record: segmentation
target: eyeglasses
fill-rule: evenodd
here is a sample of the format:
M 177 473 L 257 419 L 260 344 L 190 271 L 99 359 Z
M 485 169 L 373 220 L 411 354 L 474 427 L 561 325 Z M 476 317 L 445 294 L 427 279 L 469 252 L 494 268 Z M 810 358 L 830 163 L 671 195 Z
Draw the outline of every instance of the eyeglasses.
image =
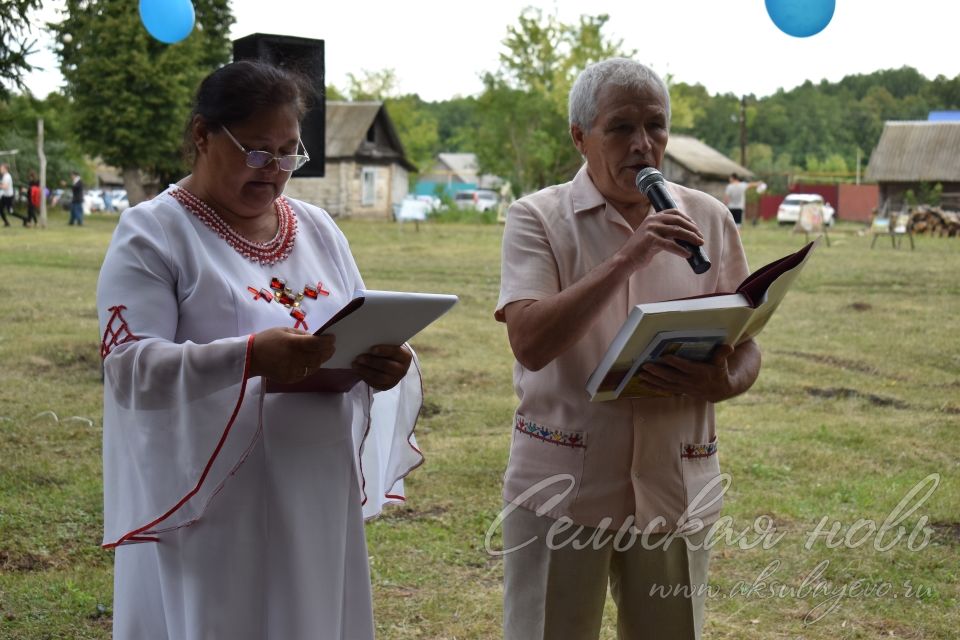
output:
M 275 155 L 267 151 L 259 150 L 248 150 L 234 137 L 224 125 L 223 130 L 234 143 L 246 156 L 246 166 L 256 169 L 261 169 L 267 166 L 271 162 L 275 160 L 280 170 L 288 172 L 294 171 L 300 168 L 309 161 L 310 157 L 305 147 L 299 137 L 297 149 L 303 148 L 303 155 L 297 154 Z

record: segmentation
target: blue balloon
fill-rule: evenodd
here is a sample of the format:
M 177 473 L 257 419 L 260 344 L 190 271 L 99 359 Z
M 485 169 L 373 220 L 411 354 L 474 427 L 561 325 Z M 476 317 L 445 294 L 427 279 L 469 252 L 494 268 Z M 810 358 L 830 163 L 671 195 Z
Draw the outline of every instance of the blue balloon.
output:
M 823 30 L 830 22 L 835 10 L 836 0 L 765 0 L 766 10 L 774 23 L 782 32 L 795 37 L 808 37 L 816 34 Z
M 139 11 L 141 19 L 146 29 L 151 36 L 160 41 L 169 44 L 173 44 L 186 38 L 193 30 L 195 19 L 195 11 L 191 0 L 139 0 Z

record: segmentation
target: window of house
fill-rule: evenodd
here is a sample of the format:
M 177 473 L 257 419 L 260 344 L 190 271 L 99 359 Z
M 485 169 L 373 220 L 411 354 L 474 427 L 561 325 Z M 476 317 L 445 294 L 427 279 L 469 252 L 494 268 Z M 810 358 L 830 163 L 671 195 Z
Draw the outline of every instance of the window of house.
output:
M 373 168 L 363 168 L 361 178 L 362 187 L 361 196 L 361 204 L 364 206 L 371 206 L 375 204 L 376 198 L 375 192 L 376 182 L 376 170 Z

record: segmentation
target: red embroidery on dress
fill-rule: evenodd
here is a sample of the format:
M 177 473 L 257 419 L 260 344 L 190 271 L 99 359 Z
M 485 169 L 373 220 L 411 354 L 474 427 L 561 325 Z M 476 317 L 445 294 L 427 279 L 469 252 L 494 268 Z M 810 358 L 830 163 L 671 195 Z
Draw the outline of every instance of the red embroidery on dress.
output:
M 301 292 L 296 292 L 289 288 L 284 279 L 275 276 L 270 279 L 270 291 L 265 288 L 258 289 L 253 286 L 247 286 L 247 290 L 253 294 L 253 300 L 263 300 L 268 303 L 275 301 L 290 310 L 290 314 L 295 320 L 294 328 L 301 328 L 309 330 L 305 320 L 306 311 L 302 306 L 303 298 L 317 299 L 319 295 L 329 296 L 331 291 L 324 289 L 322 282 L 318 282 L 316 287 L 305 285 Z
M 131 332 L 127 323 L 121 312 L 127 308 L 121 304 L 108 309 L 112 314 L 107 322 L 102 340 L 100 352 L 101 358 L 105 359 L 115 346 L 142 339 Z

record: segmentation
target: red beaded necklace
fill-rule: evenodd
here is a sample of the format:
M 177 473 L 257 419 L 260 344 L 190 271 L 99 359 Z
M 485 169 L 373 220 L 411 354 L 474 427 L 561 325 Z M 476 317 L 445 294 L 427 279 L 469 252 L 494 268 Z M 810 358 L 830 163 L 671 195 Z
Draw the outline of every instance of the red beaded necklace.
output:
M 239 253 L 252 262 L 267 266 L 281 262 L 288 257 L 293 248 L 297 230 L 297 219 L 287 200 L 282 195 L 274 201 L 274 205 L 278 218 L 278 231 L 274 238 L 266 242 L 253 242 L 242 236 L 223 220 L 214 209 L 195 195 L 182 187 L 176 186 L 169 192 L 178 202 Z

